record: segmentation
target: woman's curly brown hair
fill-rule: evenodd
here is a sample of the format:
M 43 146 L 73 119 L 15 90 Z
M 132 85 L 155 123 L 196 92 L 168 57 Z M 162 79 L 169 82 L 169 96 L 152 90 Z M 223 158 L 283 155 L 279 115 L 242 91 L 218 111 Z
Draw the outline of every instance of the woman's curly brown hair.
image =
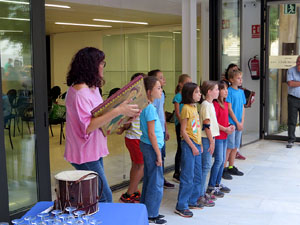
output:
M 72 85 L 84 83 L 90 87 L 100 87 L 104 84 L 104 80 L 99 76 L 99 68 L 100 62 L 101 62 L 105 59 L 105 55 L 104 52 L 96 48 L 91 47 L 87 47 L 78 51 L 74 57 L 73 57 L 67 77 L 67 85 L 70 86 Z

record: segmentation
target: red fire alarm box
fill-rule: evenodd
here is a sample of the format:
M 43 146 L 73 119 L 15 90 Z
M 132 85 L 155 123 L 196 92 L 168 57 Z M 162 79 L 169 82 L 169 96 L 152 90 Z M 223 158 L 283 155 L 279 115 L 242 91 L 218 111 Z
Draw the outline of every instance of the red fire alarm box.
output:
M 251 34 L 252 34 L 252 38 L 260 38 L 260 25 L 252 25 Z

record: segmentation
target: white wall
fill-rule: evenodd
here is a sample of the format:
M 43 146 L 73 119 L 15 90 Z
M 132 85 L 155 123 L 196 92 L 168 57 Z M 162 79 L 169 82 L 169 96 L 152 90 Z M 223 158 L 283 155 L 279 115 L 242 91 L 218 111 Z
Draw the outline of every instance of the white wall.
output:
M 102 36 L 100 32 L 76 32 L 72 33 L 68 33 L 56 34 L 51 35 L 51 87 L 56 86 L 60 86 L 63 94 L 67 89 L 66 81 L 66 77 L 72 58 L 78 50 L 84 47 L 95 47 L 101 49 L 102 47 Z
M 251 108 L 247 108 L 245 112 L 245 132 L 257 132 L 257 138 L 259 135 L 259 126 L 260 104 L 260 80 L 252 80 L 250 74 L 248 67 L 248 62 L 249 58 L 254 58 L 252 57 L 256 55 L 260 56 L 260 38 L 251 38 L 251 26 L 253 25 L 260 24 L 260 2 L 252 1 L 246 1 L 244 0 L 242 8 L 242 19 L 241 42 L 241 69 L 243 72 L 243 87 L 255 91 L 256 95 L 255 97 L 255 101 Z

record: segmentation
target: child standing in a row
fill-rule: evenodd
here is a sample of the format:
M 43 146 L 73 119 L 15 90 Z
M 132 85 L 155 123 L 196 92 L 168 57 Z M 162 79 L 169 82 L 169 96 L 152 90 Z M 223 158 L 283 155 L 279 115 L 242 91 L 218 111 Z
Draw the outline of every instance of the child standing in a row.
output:
M 211 207 L 215 205 L 214 201 L 216 196 L 212 195 L 210 196 L 205 193 L 206 189 L 206 179 L 207 175 L 211 168 L 212 158 L 212 154 L 214 153 L 215 145 L 215 137 L 220 135 L 219 128 L 213 103 L 212 103 L 214 99 L 217 99 L 219 95 L 219 91 L 217 83 L 213 81 L 204 81 L 201 87 L 201 93 L 205 96 L 205 100 L 202 102 L 200 112 L 200 121 L 202 125 L 202 144 L 203 148 L 202 159 L 202 183 L 200 197 L 199 202 L 205 206 Z
M 159 215 L 159 211 L 160 205 L 163 195 L 163 183 L 164 181 L 162 164 L 163 166 L 161 149 L 163 148 L 164 144 L 164 135 L 160 121 L 158 116 L 157 111 L 153 104 L 153 100 L 161 98 L 162 94 L 162 90 L 161 85 L 157 78 L 153 76 L 144 78 L 144 82 L 148 100 L 149 100 L 149 104 L 142 112 L 140 116 L 140 128 L 142 132 L 142 135 L 140 139 L 140 148 L 143 154 L 144 164 L 144 173 L 142 193 L 141 197 L 140 202 L 145 204 L 147 208 L 149 220 L 149 223 L 162 224 L 166 224 L 167 220 L 161 219 L 165 217 L 163 215 Z
M 199 115 L 197 111 L 196 103 L 200 101 L 201 96 L 200 89 L 198 85 L 194 83 L 187 83 L 183 86 L 182 93 L 182 101 L 181 101 L 184 105 L 181 112 L 181 132 L 183 139 L 181 142 L 181 166 L 180 183 L 178 197 L 178 201 L 176 206 L 175 213 L 181 216 L 186 217 L 192 217 L 193 213 L 188 209 L 196 209 L 202 208 L 202 205 L 197 203 L 197 201 L 200 195 L 202 181 L 201 154 L 202 151 L 201 146 L 201 128 L 199 119 Z
M 173 176 L 173 180 L 178 183 L 180 182 L 180 173 L 181 153 L 181 138 L 180 131 L 181 127 L 180 120 L 180 116 L 183 105 L 182 100 L 182 89 L 185 84 L 188 83 L 192 82 L 191 78 L 188 74 L 183 74 L 179 76 L 178 80 L 178 84 L 175 90 L 175 94 L 176 94 L 173 99 L 174 108 L 175 114 L 175 125 L 177 144 L 177 149 L 175 157 L 175 170 Z
M 228 94 L 227 85 L 225 81 L 221 81 L 218 86 L 219 88 L 219 97 L 215 100 L 213 102 L 220 131 L 220 135 L 215 138 L 215 148 L 213 156 L 215 157 L 214 163 L 211 169 L 210 177 L 207 192 L 216 196 L 217 197 L 223 197 L 225 193 L 229 193 L 230 189 L 221 183 L 221 180 L 223 172 L 225 162 L 226 158 L 227 142 L 227 135 L 232 133 L 234 130 L 234 126 L 229 124 L 228 111 L 228 104 L 225 100 Z

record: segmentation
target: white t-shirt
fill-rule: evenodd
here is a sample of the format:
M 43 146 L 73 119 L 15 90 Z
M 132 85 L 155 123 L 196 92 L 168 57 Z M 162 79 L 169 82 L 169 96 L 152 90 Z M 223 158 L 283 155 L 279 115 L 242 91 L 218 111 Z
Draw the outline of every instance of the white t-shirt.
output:
M 203 127 L 203 121 L 207 119 L 211 120 L 210 121 L 210 127 L 211 133 L 213 137 L 219 136 L 220 134 L 218 123 L 217 121 L 215 109 L 213 103 L 211 103 L 205 100 L 205 101 L 202 102 L 200 110 L 200 121 L 202 129 Z M 202 137 L 207 137 L 205 130 L 202 130 Z

